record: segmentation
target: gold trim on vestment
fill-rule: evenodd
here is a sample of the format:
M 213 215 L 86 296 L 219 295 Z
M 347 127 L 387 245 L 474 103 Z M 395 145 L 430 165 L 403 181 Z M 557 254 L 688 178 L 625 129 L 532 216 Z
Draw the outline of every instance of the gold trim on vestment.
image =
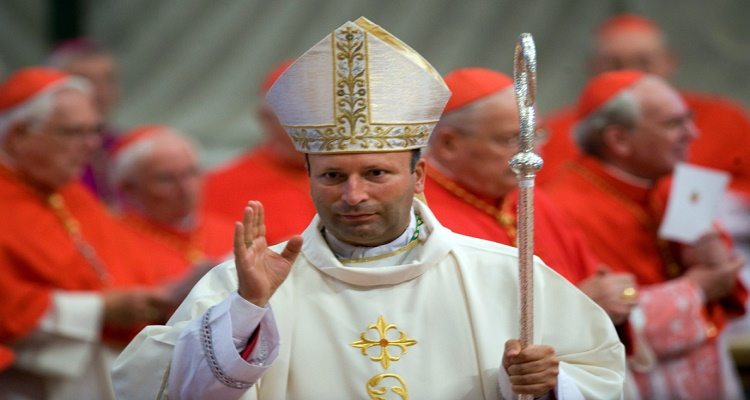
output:
M 374 256 L 360 258 L 356 258 L 342 259 L 339 261 L 343 264 L 365 263 L 367 262 L 374 261 L 387 258 L 407 251 L 413 248 L 421 242 L 418 240 L 413 240 L 406 245 L 394 251 Z
M 380 314 L 376 323 L 368 325 L 366 330 L 360 333 L 360 340 L 351 343 L 351 346 L 360 349 L 362 355 L 369 357 L 369 359 L 380 364 L 386 371 L 389 367 L 391 362 L 399 361 L 402 356 L 407 353 L 409 347 L 417 344 L 416 340 L 408 337 L 404 331 L 399 330 L 395 324 L 386 323 L 385 318 Z M 387 400 L 384 396 L 388 391 L 388 387 L 377 387 L 383 380 L 391 378 L 398 381 L 398 386 L 391 386 L 390 390 L 404 400 L 408 399 L 408 393 L 405 380 L 400 375 L 389 373 L 381 373 L 370 378 L 365 386 L 368 396 L 374 400 Z M 368 352 L 374 346 L 380 346 L 380 351 L 379 355 L 369 355 Z M 398 335 L 398 339 L 390 339 L 388 336 L 388 330 L 395 330 Z M 375 330 L 378 336 L 374 339 L 367 338 L 367 333 L 371 330 Z M 400 349 L 400 354 L 396 355 L 390 353 L 389 348 L 394 346 Z
M 394 379 L 398 382 L 398 386 L 391 386 L 390 391 L 401 398 L 403 400 L 408 400 L 408 392 L 405 381 L 398 375 L 390 373 L 384 373 L 372 377 L 367 383 L 367 393 L 372 400 L 386 400 L 390 399 L 386 395 L 389 389 L 388 387 L 379 387 L 382 381 L 389 379 Z
M 365 263 L 368 262 L 388 258 L 410 250 L 420 243 L 419 236 L 423 221 L 419 215 L 415 213 L 416 223 L 416 228 L 409 242 L 404 246 L 394 251 L 378 255 L 368 257 L 356 258 L 340 259 L 339 261 L 343 264 Z
M 375 324 L 369 324 L 366 331 L 361 332 L 359 340 L 351 343 L 352 346 L 359 348 L 362 354 L 369 357 L 372 361 L 380 363 L 384 369 L 388 369 L 390 363 L 400 360 L 400 357 L 407 353 L 407 347 L 417 344 L 416 340 L 407 337 L 405 332 L 398 330 L 395 324 L 390 324 L 386 323 L 384 318 L 381 314 Z M 380 346 L 381 350 L 380 354 L 376 356 L 369 356 L 368 351 L 372 346 Z M 399 336 L 397 340 L 389 340 L 386 333 L 390 330 L 396 330 Z M 366 337 L 369 330 L 375 330 L 378 334 L 378 338 L 373 340 Z M 401 354 L 395 355 L 391 354 L 388 349 L 391 346 L 396 346 L 401 350 Z

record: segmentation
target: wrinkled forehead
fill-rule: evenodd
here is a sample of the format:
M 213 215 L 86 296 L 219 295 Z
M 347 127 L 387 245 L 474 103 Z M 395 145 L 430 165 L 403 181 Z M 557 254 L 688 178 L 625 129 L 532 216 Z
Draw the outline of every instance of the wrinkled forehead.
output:
M 60 90 L 53 95 L 52 100 L 52 108 L 51 117 L 58 120 L 91 124 L 100 124 L 101 117 L 95 107 L 93 97 L 90 93 L 80 90 L 72 88 L 66 88 Z
M 163 134 L 161 134 L 153 139 L 152 155 L 153 154 L 166 160 L 179 158 L 180 159 L 190 160 L 194 163 L 197 163 L 198 158 L 197 151 L 193 143 L 187 139 L 171 132 L 168 131 Z

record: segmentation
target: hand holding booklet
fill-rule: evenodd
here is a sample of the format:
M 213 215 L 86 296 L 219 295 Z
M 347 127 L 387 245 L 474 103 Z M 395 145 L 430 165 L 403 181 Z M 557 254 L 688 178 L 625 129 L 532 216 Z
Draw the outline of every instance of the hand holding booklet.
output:
M 724 195 L 729 179 L 728 173 L 684 163 L 680 163 L 676 166 L 666 212 L 659 230 L 659 237 L 665 239 L 687 244 L 692 244 L 704 234 L 710 231 L 713 223 L 717 216 L 718 206 Z

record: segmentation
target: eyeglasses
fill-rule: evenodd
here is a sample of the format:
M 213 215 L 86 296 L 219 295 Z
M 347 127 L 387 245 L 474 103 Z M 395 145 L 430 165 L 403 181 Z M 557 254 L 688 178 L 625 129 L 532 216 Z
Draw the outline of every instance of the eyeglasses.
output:
M 55 135 L 62 138 L 72 140 L 86 138 L 92 136 L 101 136 L 104 130 L 102 125 L 98 125 L 94 126 L 56 126 L 51 128 L 51 132 Z
M 516 133 L 515 135 L 505 137 L 497 136 L 483 136 L 493 143 L 501 147 L 510 149 L 511 148 L 518 148 L 520 141 L 520 133 Z M 537 129 L 534 134 L 535 145 L 543 144 L 547 140 L 548 136 L 548 132 L 543 129 Z

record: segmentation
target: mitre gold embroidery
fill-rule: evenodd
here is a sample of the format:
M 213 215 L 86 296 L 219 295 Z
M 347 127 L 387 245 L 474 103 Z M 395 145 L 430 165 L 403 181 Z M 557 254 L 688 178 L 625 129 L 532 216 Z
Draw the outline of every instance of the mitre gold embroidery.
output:
M 366 330 L 360 333 L 360 340 L 351 343 L 352 346 L 360 349 L 362 355 L 367 356 L 373 361 L 380 363 L 384 369 L 388 369 L 390 363 L 400 360 L 400 357 L 407 353 L 407 347 L 417 344 L 416 340 L 407 337 L 406 333 L 398 329 L 395 324 L 390 324 L 386 323 L 384 318 L 381 314 L 375 324 L 369 324 Z M 404 400 L 408 400 L 408 393 L 405 382 L 399 375 L 388 373 L 382 373 L 370 378 L 366 384 L 366 391 L 370 398 L 374 400 L 387 400 L 385 396 L 389 389 L 388 387 L 379 387 L 382 381 L 392 379 L 397 381 L 399 385 L 390 387 L 390 391 Z M 368 351 L 374 346 L 380 346 L 380 354 L 369 356 Z M 367 338 L 367 334 L 371 329 L 377 332 L 378 337 L 374 339 Z M 389 349 L 392 345 L 400 349 L 400 354 L 396 355 L 390 353 Z M 398 339 L 392 339 L 388 337 L 388 331 L 395 330 L 398 335 Z
M 335 125 L 327 126 L 314 126 L 284 125 L 299 151 L 310 153 L 346 151 L 357 152 L 367 152 L 381 150 L 394 150 L 416 148 L 425 145 L 433 126 L 438 121 L 427 121 L 416 123 L 380 123 L 372 121 L 370 114 L 370 95 L 368 67 L 367 32 L 360 28 L 349 25 L 334 32 L 331 37 L 333 50 L 334 76 L 334 93 Z

